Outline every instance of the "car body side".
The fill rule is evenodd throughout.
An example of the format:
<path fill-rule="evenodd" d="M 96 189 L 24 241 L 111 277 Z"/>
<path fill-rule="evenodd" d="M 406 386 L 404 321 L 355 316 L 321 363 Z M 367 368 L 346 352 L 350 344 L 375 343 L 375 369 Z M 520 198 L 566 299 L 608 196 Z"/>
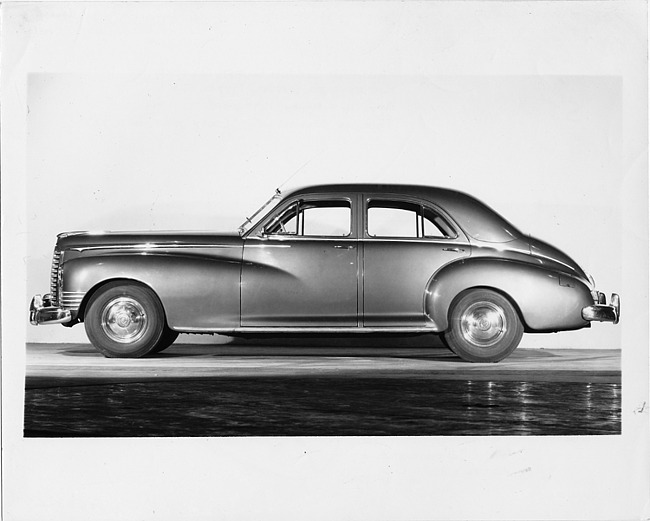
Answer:
<path fill-rule="evenodd" d="M 315 194 L 321 197 L 349 196 L 352 213 L 352 234 L 339 240 L 356 269 L 357 320 L 350 322 L 333 323 L 326 326 L 352 331 L 394 326 L 435 332 L 446 331 L 452 303 L 471 288 L 487 288 L 503 294 L 516 308 L 527 331 L 558 331 L 587 327 L 591 323 L 582 317 L 581 309 L 594 303 L 591 284 L 584 272 L 571 260 L 545 243 L 515 233 L 511 236 L 497 237 L 488 229 L 477 239 L 477 221 L 489 215 L 484 208 L 474 209 L 475 200 L 457 192 L 445 190 L 434 191 L 416 187 L 401 188 L 330 186 L 322 190 L 308 189 L 291 192 L 243 235 L 202 233 L 182 234 L 159 233 L 90 235 L 83 233 L 61 234 L 56 247 L 63 252 L 58 268 L 61 274 L 60 303 L 72 311 L 73 323 L 83 320 L 84 312 L 94 293 L 109 281 L 123 280 L 146 285 L 157 295 L 164 309 L 168 326 L 179 332 L 212 332 L 233 333 L 275 328 L 273 323 L 247 324 L 242 313 L 243 271 L 259 268 L 264 277 L 291 278 L 297 275 L 265 263 L 263 256 L 256 256 L 254 262 L 247 261 L 246 248 L 264 249 L 268 243 L 263 228 L 279 210 L 300 199 Z M 382 322 L 381 313 L 373 323 L 363 324 L 364 303 L 371 296 L 377 300 L 400 298 L 398 285 L 376 289 L 365 283 L 364 258 L 367 244 L 387 253 L 397 241 L 380 241 L 367 235 L 366 206 L 368 198 L 379 194 L 386 197 L 404 197 L 421 201 L 438 209 L 459 234 L 455 239 L 401 241 L 407 244 L 421 244 L 425 256 L 427 247 L 442 244 L 450 252 L 448 261 L 431 269 L 425 277 L 402 284 L 404 288 L 419 287 L 421 322 Z M 383 254 L 386 272 L 394 271 L 410 259 Z M 316 262 L 319 245 L 331 247 L 332 239 L 314 238 L 315 248 L 310 258 L 296 260 L 305 263 Z M 298 327 L 319 329 L 323 322 L 307 318 Z M 296 243 L 306 244 L 306 238 L 282 238 L 287 248 Z M 315 270 L 309 283 L 318 286 L 322 274 Z M 551 255 L 536 254 L 530 249 L 536 246 L 541 251 L 551 248 Z M 270 305 L 280 297 L 272 294 L 263 296 Z M 304 272 L 296 287 L 307 282 Z M 330 298 L 336 298 L 336 292 L 330 287 Z"/>

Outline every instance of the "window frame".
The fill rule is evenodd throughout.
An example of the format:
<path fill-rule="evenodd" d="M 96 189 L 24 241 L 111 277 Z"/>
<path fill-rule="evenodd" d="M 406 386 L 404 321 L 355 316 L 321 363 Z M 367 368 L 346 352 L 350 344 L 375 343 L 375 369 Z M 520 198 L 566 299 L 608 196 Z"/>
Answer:
<path fill-rule="evenodd" d="M 426 241 L 426 242 L 453 241 L 458 239 L 461 235 L 458 228 L 453 220 L 441 209 L 437 206 L 429 202 L 414 198 L 396 196 L 398 195 L 382 194 L 380 195 L 364 195 L 363 200 L 363 235 L 364 239 L 381 240 Z M 417 230 L 417 237 L 411 237 L 395 235 L 386 235 L 379 236 L 370 234 L 368 230 L 369 222 L 369 212 L 372 201 L 376 201 L 396 204 L 403 203 L 419 206 L 418 221 L 416 226 Z M 425 208 L 442 219 L 453 234 L 453 235 L 440 237 L 424 235 L 424 218 Z"/>
<path fill-rule="evenodd" d="M 308 240 L 318 239 L 323 240 L 343 240 L 356 238 L 355 213 L 355 206 L 352 198 L 347 196 L 318 194 L 320 195 L 302 196 L 290 199 L 282 203 L 277 207 L 265 218 L 261 222 L 257 228 L 255 235 L 259 237 L 283 240 L 289 239 Z M 316 235 L 288 234 L 276 233 L 270 234 L 266 232 L 267 227 L 274 225 L 292 206 L 297 206 L 298 210 L 296 216 L 297 218 L 302 203 L 320 203 L 322 202 L 342 203 L 340 207 L 349 209 L 349 232 L 345 235 Z M 297 226 L 301 223 L 297 222 Z"/>

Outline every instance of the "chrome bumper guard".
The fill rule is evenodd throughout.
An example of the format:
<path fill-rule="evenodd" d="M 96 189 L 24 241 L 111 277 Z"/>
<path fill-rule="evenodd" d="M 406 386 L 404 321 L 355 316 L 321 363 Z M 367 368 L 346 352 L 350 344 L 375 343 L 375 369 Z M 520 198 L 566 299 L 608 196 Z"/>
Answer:
<path fill-rule="evenodd" d="M 589 321 L 611 322 L 617 324 L 620 319 L 620 298 L 618 294 L 612 292 L 610 303 L 609 305 L 606 304 L 606 300 L 604 294 L 598 293 L 597 297 L 594 298 L 595 304 L 582 309 L 582 316 L 584 320 Z"/>
<path fill-rule="evenodd" d="M 39 294 L 33 297 L 30 306 L 30 321 L 32 325 L 47 324 L 63 324 L 71 321 L 72 319 L 71 311 L 60 308 L 52 305 L 52 297 L 49 293 L 43 296 Z"/>

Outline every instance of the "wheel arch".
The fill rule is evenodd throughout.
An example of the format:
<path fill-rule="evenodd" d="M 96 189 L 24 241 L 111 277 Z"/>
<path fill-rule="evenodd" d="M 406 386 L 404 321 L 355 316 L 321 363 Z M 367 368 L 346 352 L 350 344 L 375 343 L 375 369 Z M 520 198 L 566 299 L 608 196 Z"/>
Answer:
<path fill-rule="evenodd" d="M 165 318 L 165 322 L 167 325 L 167 312 L 164 303 L 154 288 L 150 285 L 140 280 L 131 278 L 121 277 L 117 277 L 115 278 L 105 279 L 98 282 L 87 291 L 82 300 L 78 310 L 77 315 L 79 322 L 84 322 L 85 313 L 89 304 L 98 293 L 107 286 L 113 284 L 118 285 L 122 283 L 127 284 L 135 285 L 146 288 L 151 291 L 160 304 Z"/>

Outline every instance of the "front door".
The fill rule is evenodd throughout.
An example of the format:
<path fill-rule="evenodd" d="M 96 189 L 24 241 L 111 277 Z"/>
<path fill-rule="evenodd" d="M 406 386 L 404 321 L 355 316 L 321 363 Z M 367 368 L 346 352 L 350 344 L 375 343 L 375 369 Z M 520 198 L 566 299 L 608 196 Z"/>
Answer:
<path fill-rule="evenodd" d="M 358 325 L 357 295 L 358 281 L 358 248 L 355 222 L 351 200 L 343 198 L 317 198 L 289 201 L 247 238 L 244 245 L 241 288 L 241 326 L 264 326 L 337 327 Z"/>

